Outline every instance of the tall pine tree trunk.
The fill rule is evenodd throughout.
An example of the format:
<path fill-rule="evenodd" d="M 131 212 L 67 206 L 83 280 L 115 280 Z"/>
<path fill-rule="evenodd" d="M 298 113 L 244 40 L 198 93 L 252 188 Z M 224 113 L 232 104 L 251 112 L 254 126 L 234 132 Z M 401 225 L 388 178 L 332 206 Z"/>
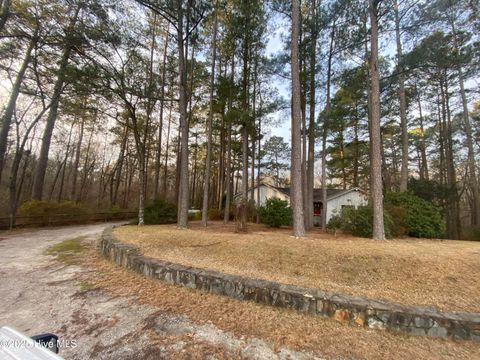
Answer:
<path fill-rule="evenodd" d="M 145 209 L 146 185 L 145 181 L 146 179 L 146 172 L 145 159 L 144 154 L 139 156 L 139 184 L 140 190 L 139 188 L 138 211 L 138 226 L 143 226 L 145 223 L 144 215 Z"/>
<path fill-rule="evenodd" d="M 444 74 L 444 78 L 442 90 L 442 99 L 444 103 L 443 110 L 443 114 L 445 137 L 446 144 L 445 149 L 445 156 L 447 177 L 448 199 L 449 216 L 448 218 L 450 225 L 449 230 L 449 238 L 454 239 L 460 239 L 460 223 L 459 200 L 457 185 L 457 179 L 454 161 L 453 144 L 453 137 L 451 115 L 449 100 L 448 79 L 447 74 Z"/>
<path fill-rule="evenodd" d="M 83 3 L 79 3 L 76 8 L 74 14 L 71 18 L 68 26 L 62 55 L 58 71 L 58 75 L 53 90 L 51 107 L 47 118 L 45 130 L 43 135 L 41 148 L 35 172 L 34 184 L 32 197 L 38 200 L 42 199 L 46 171 L 48 163 L 48 158 L 51 140 L 57 117 L 60 100 L 64 85 L 65 78 L 65 74 L 74 44 L 71 38 L 74 36 L 74 30 L 82 4 Z"/>
<path fill-rule="evenodd" d="M 118 195 L 119 189 L 121 182 L 122 171 L 123 167 L 126 148 L 128 136 L 128 126 L 125 126 L 124 129 L 124 135 L 123 133 L 120 149 L 113 176 L 112 175 L 111 203 L 111 207 L 118 205 Z"/>
<path fill-rule="evenodd" d="M 0 0 L 0 33 L 2 32 L 10 13 L 11 0 Z"/>
<path fill-rule="evenodd" d="M 138 219 L 138 226 L 144 226 L 144 216 L 146 193 L 147 161 L 146 154 L 146 134 L 148 130 L 148 123 L 145 124 L 144 129 L 141 129 L 135 108 L 130 103 L 126 102 L 126 108 L 132 123 L 132 127 L 135 145 L 135 153 L 138 163 L 139 176 Z"/>
<path fill-rule="evenodd" d="M 468 151 L 468 159 L 467 157 L 468 165 L 469 183 L 472 194 L 472 213 L 473 225 L 480 225 L 480 194 L 478 186 L 478 180 L 476 170 L 476 165 L 475 152 L 473 142 L 472 128 L 469 116 L 468 105 L 464 84 L 462 69 L 459 66 L 459 77 L 463 111 L 464 130 L 466 135 L 466 143 Z"/>
<path fill-rule="evenodd" d="M 468 151 L 467 163 L 468 163 L 469 184 L 472 192 L 472 219 L 473 225 L 480 225 L 480 192 L 478 186 L 478 182 L 476 170 L 476 166 L 474 144 L 472 132 L 472 128 L 469 115 L 468 104 L 464 83 L 465 81 L 463 71 L 461 64 L 458 64 L 457 67 L 463 111 L 462 116 L 464 124 L 464 129 L 466 136 L 466 143 Z M 457 33 L 455 21 L 451 17 L 451 27 L 453 35 L 453 44 L 456 56 L 460 56 L 460 51 L 458 41 L 458 33 Z"/>
<path fill-rule="evenodd" d="M 303 204 L 302 173 L 302 154 L 301 121 L 302 117 L 301 108 L 301 91 L 300 78 L 299 55 L 299 39 L 300 17 L 300 9 L 299 0 L 292 0 L 292 19 L 291 42 L 291 59 L 292 93 L 292 124 L 291 128 L 292 136 L 291 165 L 291 205 L 293 212 L 293 234 L 296 238 L 305 236 L 305 221 Z"/>
<path fill-rule="evenodd" d="M 335 33 L 335 20 L 331 29 L 327 68 L 326 98 L 325 118 L 323 124 L 322 135 L 322 208 L 321 212 L 322 220 L 322 230 L 326 232 L 327 222 L 328 201 L 327 198 L 327 169 L 326 165 L 327 153 L 327 135 L 329 123 L 331 100 L 330 92 L 332 72 L 332 65 L 334 45 Z"/>
<path fill-rule="evenodd" d="M 262 149 L 261 145 L 262 133 L 262 120 L 263 106 L 262 95 L 261 91 L 260 82 L 258 83 L 259 103 L 260 113 L 258 127 L 258 145 L 257 154 L 258 158 L 257 165 L 257 185 L 256 202 L 257 206 L 260 206 L 260 193 L 261 177 Z M 257 210 L 256 223 L 260 223 L 260 218 L 259 213 Z"/>
<path fill-rule="evenodd" d="M 220 142 L 220 150 L 218 156 L 219 165 L 218 168 L 218 181 L 217 186 L 216 197 L 217 207 L 220 212 L 223 207 L 223 203 L 222 203 L 224 191 L 225 179 L 225 156 L 226 142 L 225 144 L 226 137 L 226 133 L 225 110 L 226 112 L 225 106 L 222 106 L 221 126 L 219 142 Z"/>
<path fill-rule="evenodd" d="M 424 129 L 424 120 L 423 116 L 422 105 L 419 90 L 417 89 L 417 85 L 415 82 L 415 91 L 419 114 L 420 128 L 420 144 L 421 166 L 420 177 L 423 179 L 429 180 L 429 174 L 427 157 L 426 152 L 425 132 Z"/>
<path fill-rule="evenodd" d="M 249 45 L 247 40 L 249 19 L 249 9 L 248 0 L 244 0 L 244 4 L 246 4 L 247 9 L 247 13 L 244 20 L 244 30 L 245 32 L 243 42 L 243 53 L 242 94 L 242 108 L 243 112 L 242 117 L 242 187 L 242 193 L 240 202 L 237 206 L 237 221 L 236 232 L 247 232 L 248 204 L 248 134 L 249 108 L 248 100 L 249 94 L 248 88 L 249 78 Z"/>
<path fill-rule="evenodd" d="M 87 145 L 85 156 L 85 159 L 82 168 L 83 168 L 83 172 L 80 184 L 80 188 L 77 194 L 75 201 L 78 203 L 82 201 L 83 197 L 84 190 L 86 185 L 88 174 L 88 167 L 90 159 L 90 152 L 93 134 L 94 134 L 94 127 L 92 127 L 92 128 Z"/>
<path fill-rule="evenodd" d="M 80 160 L 81 152 L 81 147 L 83 139 L 84 128 L 85 118 L 84 114 L 82 114 L 82 118 L 80 124 L 79 135 L 78 140 L 76 146 L 75 154 L 75 158 L 73 166 L 72 182 L 71 187 L 72 185 L 70 199 L 75 202 L 77 186 L 78 169 Z"/>
<path fill-rule="evenodd" d="M 188 225 L 189 191 L 188 148 L 189 138 L 189 132 L 187 114 L 187 93 L 186 70 L 186 64 L 184 50 L 184 15 L 181 1 L 178 1 L 177 13 L 178 19 L 177 30 L 178 62 L 179 110 L 180 136 L 180 153 L 179 151 L 180 161 L 179 192 L 178 202 L 177 223 L 178 228 L 185 229 Z"/>
<path fill-rule="evenodd" d="M 384 221 L 382 175 L 381 135 L 380 122 L 380 91 L 378 61 L 378 13 L 377 2 L 374 0 L 369 0 L 369 8 L 371 24 L 371 45 L 370 68 L 371 90 L 371 140 L 371 179 L 372 187 L 371 191 L 373 210 L 373 239 L 378 240 L 385 240 Z"/>
<path fill-rule="evenodd" d="M 228 223 L 230 216 L 230 207 L 233 183 L 232 180 L 232 123 L 230 117 L 228 120 L 227 146 L 226 165 L 226 176 L 225 183 L 226 193 L 224 215 L 224 224 Z M 232 54 L 231 66 L 230 83 L 233 84 L 235 79 L 235 61 L 234 54 Z M 232 89 L 230 86 L 229 90 L 228 107 L 228 111 L 232 110 L 233 102 L 233 98 Z"/>
<path fill-rule="evenodd" d="M 15 224 L 15 218 L 21 190 L 21 186 L 17 186 L 18 175 L 22 159 L 26 153 L 26 158 L 24 162 L 24 170 L 21 179 L 21 184 L 23 184 L 25 171 L 28 161 L 30 155 L 30 151 L 25 151 L 25 147 L 28 140 L 33 141 L 34 137 L 29 135 L 45 113 L 49 109 L 45 106 L 42 110 L 30 124 L 24 134 L 21 143 L 17 143 L 15 154 L 13 159 L 9 182 L 9 209 L 12 228 Z"/>
<path fill-rule="evenodd" d="M 313 204 L 314 200 L 313 192 L 314 186 L 314 169 L 315 129 L 315 95 L 316 97 L 315 80 L 316 52 L 317 32 L 317 23 L 316 18 L 317 14 L 316 9 L 316 0 L 312 0 L 311 9 L 312 24 L 311 33 L 310 67 L 310 94 L 309 113 L 308 146 L 307 175 L 306 173 L 307 180 L 306 193 L 306 215 L 305 213 L 307 229 L 313 228 L 313 222 L 314 208 Z"/>
<path fill-rule="evenodd" d="M 256 137 L 260 135 L 256 133 L 257 127 L 256 129 L 257 108 L 256 110 L 257 90 L 257 71 L 258 59 L 259 58 L 255 57 L 253 77 L 252 81 L 253 81 L 252 107 L 253 131 L 251 149 L 252 156 L 251 157 L 251 183 L 250 190 L 251 194 L 250 197 L 252 204 L 255 202 L 255 196 L 254 192 L 255 186 L 255 166 L 256 144 Z"/>
<path fill-rule="evenodd" d="M 67 164 L 68 158 L 70 154 L 71 140 L 71 138 L 74 126 L 73 122 L 70 130 L 64 158 L 62 168 L 62 174 L 60 178 L 60 186 L 57 198 L 58 203 L 62 200 L 63 196 L 63 191 L 65 180 L 65 175 Z"/>
<path fill-rule="evenodd" d="M 168 42 L 169 34 L 168 29 L 165 35 L 164 44 L 162 64 L 162 74 L 161 80 L 162 82 L 160 92 L 160 110 L 159 119 L 158 140 L 158 144 L 156 153 L 155 164 L 155 170 L 154 199 L 157 200 L 158 199 L 158 195 L 160 183 L 160 173 L 162 138 L 163 126 L 164 104 L 165 90 L 166 82 L 165 78 L 166 74 L 166 66 L 168 46 Z"/>
<path fill-rule="evenodd" d="M 172 118 L 172 107 L 170 106 L 169 110 L 168 125 L 167 129 L 166 146 L 165 152 L 164 167 L 163 182 L 163 186 L 162 195 L 165 200 L 167 196 L 168 174 L 168 159 L 169 153 L 170 137 L 170 133 Z"/>
<path fill-rule="evenodd" d="M 355 104 L 355 110 L 354 125 L 353 123 L 354 129 L 354 150 L 353 173 L 353 185 L 356 189 L 359 185 L 359 179 L 358 181 L 359 173 L 359 159 L 360 155 L 359 148 L 359 125 L 358 108 L 358 104 Z"/>
<path fill-rule="evenodd" d="M 409 159 L 408 138 L 408 132 L 406 112 L 407 108 L 406 101 L 405 84 L 402 61 L 402 47 L 400 29 L 400 18 L 398 0 L 394 0 L 395 24 L 396 41 L 397 51 L 397 66 L 399 73 L 398 77 L 399 87 L 400 116 L 401 124 L 402 158 L 400 180 L 400 192 L 406 192 L 408 183 L 408 163 Z"/>
<path fill-rule="evenodd" d="M 193 164 L 192 169 L 193 171 L 191 183 L 191 198 L 190 200 L 192 205 L 195 206 L 195 199 L 197 195 L 196 190 L 198 184 L 197 184 L 198 156 L 198 133 L 194 133 L 193 135 L 195 138 L 194 150 L 193 155 Z"/>
<path fill-rule="evenodd" d="M 299 66 L 301 86 L 300 84 L 301 91 L 300 95 L 301 113 L 301 156 L 302 188 L 302 200 L 304 215 L 305 229 L 309 229 L 310 227 L 307 214 L 307 174 L 307 140 L 306 117 L 306 107 L 307 103 L 306 98 L 308 80 L 307 71 L 307 62 L 306 60 L 308 57 L 306 49 L 307 48 L 305 39 L 306 37 L 306 33 L 303 29 L 303 22 L 302 13 L 300 13 L 299 22 L 300 22 L 299 29 Z"/>
<path fill-rule="evenodd" d="M 213 115 L 213 100 L 215 80 L 216 45 L 217 39 L 217 9 L 218 1 L 215 5 L 214 25 L 213 29 L 211 74 L 210 82 L 209 105 L 209 113 L 207 125 L 207 150 L 205 168 L 202 211 L 202 222 L 203 226 L 207 226 L 209 201 L 209 193 L 211 166 L 211 157 L 212 137 Z"/>
<path fill-rule="evenodd" d="M 156 102 L 157 101 L 152 98 L 157 95 L 153 89 L 154 81 L 154 72 L 153 68 L 154 62 L 154 55 L 156 47 L 157 16 L 155 12 L 154 15 L 153 22 L 150 29 L 152 34 L 151 38 L 149 62 L 148 79 L 148 87 L 145 93 L 147 94 L 146 115 L 146 120 L 143 132 L 142 143 L 144 154 L 144 169 L 145 173 L 144 184 L 144 202 L 146 201 L 148 194 L 148 171 L 150 159 L 150 153 L 149 151 L 151 138 L 149 134 L 152 121 L 152 115 Z M 157 188 L 157 184 L 154 184 L 154 189 Z"/>
<path fill-rule="evenodd" d="M 0 139 L 0 185 L 1 183 L 2 173 L 4 168 L 5 156 L 7 148 L 8 137 L 13 116 L 15 109 L 16 102 L 20 93 L 20 88 L 30 61 L 32 52 L 38 40 L 37 35 L 37 30 L 30 41 L 20 68 L 12 88 L 8 102 L 1 120 Z"/>

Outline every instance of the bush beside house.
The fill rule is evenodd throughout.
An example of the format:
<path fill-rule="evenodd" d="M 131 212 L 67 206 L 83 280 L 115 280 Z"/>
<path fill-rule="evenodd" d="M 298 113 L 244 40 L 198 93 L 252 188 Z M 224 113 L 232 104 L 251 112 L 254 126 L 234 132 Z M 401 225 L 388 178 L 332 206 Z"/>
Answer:
<path fill-rule="evenodd" d="M 275 198 L 267 199 L 265 205 L 258 208 L 258 213 L 260 218 L 260 222 L 267 225 L 271 227 L 278 227 L 290 225 L 292 222 L 292 210 L 289 205 L 287 201 L 282 200 Z"/>
<path fill-rule="evenodd" d="M 384 213 L 385 231 L 387 238 L 392 237 L 399 237 L 406 236 L 428 238 L 440 238 L 444 236 L 445 232 L 445 224 L 440 209 L 431 203 L 414 195 L 407 193 L 388 193 L 385 197 L 385 209 Z M 372 233 L 373 210 L 371 204 L 354 208 L 344 208 L 341 213 L 333 216 L 328 224 L 328 228 L 332 230 L 340 229 L 353 235 L 363 237 L 371 237 Z"/>

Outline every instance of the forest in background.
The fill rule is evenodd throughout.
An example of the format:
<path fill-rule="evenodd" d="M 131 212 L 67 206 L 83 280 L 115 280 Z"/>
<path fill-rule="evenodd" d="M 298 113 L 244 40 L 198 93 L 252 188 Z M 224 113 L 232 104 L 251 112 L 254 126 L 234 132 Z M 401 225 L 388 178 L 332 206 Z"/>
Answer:
<path fill-rule="evenodd" d="M 74 0 L 68 1 L 0 0 L 0 98 L 2 102 L 0 141 L 0 213 L 13 218 L 25 201 L 36 200 L 79 203 L 92 210 L 138 209 L 141 224 L 145 205 L 159 198 L 178 205 L 178 226 L 187 227 L 189 208 L 202 209 L 204 224 L 209 214 L 228 220 L 235 209 L 245 224 L 254 187 L 267 175 L 278 185 L 291 184 L 293 209 L 295 234 L 302 235 L 301 223 L 307 229 L 313 225 L 313 187 L 321 183 L 340 188 L 359 187 L 371 194 L 377 226 L 376 238 L 382 238 L 383 192 L 410 191 L 440 207 L 446 221 L 448 238 L 461 238 L 480 225 L 479 163 L 480 109 L 478 81 L 480 25 L 476 0 L 335 0 L 271 1 L 249 0 Z M 284 49 L 272 55 L 267 54 L 269 39 L 281 32 Z M 292 118 L 292 139 L 278 136 L 279 126 Z M 292 82 L 293 92 L 283 95 L 278 84 Z M 233 204 L 233 194 L 244 193 L 239 204 Z"/>

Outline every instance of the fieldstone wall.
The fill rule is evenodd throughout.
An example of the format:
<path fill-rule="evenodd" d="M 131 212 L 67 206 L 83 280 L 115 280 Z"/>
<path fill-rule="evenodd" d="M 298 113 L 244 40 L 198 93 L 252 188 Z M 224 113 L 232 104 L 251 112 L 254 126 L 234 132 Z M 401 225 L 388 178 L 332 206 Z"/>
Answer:
<path fill-rule="evenodd" d="M 215 271 L 185 266 L 143 256 L 135 246 L 124 244 L 115 239 L 112 233 L 112 228 L 108 228 L 103 233 L 100 245 L 102 255 L 120 266 L 131 269 L 148 277 L 162 280 L 170 284 L 180 285 L 214 294 L 227 296 L 240 300 L 249 300 L 264 304 L 292 309 L 307 313 L 333 318 L 341 322 L 377 329 L 389 329 L 414 335 L 449 338 L 460 340 L 469 340 L 480 341 L 480 314 L 476 313 L 442 312 L 434 308 L 409 306 L 328 292 L 316 289 L 303 288 L 297 286 L 227 274 Z"/>

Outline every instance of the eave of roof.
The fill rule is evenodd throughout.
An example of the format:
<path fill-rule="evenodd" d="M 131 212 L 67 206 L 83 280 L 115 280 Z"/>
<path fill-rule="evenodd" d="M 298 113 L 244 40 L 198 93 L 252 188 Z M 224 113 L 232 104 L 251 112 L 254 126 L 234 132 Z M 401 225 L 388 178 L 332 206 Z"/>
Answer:
<path fill-rule="evenodd" d="M 333 189 L 331 188 L 327 189 L 327 194 L 329 189 L 331 191 L 339 190 L 341 191 L 336 192 L 333 194 L 327 195 L 327 201 L 329 201 L 352 192 L 357 191 L 363 193 L 365 192 L 361 190 L 360 189 L 355 187 L 356 188 L 346 189 Z M 285 195 L 286 196 L 290 197 L 290 188 L 288 187 L 276 187 L 272 185 L 265 183 L 261 183 L 260 185 L 256 185 L 252 188 L 255 189 L 259 186 L 264 186 L 269 188 L 275 191 L 277 191 Z M 319 192 L 323 189 L 321 188 L 315 188 L 314 191 Z M 237 197 L 242 195 L 242 193 L 238 193 L 233 196 Z M 320 199 L 316 201 L 321 201 L 321 199 Z M 249 191 L 251 190 L 253 189 L 249 189 Z"/>

